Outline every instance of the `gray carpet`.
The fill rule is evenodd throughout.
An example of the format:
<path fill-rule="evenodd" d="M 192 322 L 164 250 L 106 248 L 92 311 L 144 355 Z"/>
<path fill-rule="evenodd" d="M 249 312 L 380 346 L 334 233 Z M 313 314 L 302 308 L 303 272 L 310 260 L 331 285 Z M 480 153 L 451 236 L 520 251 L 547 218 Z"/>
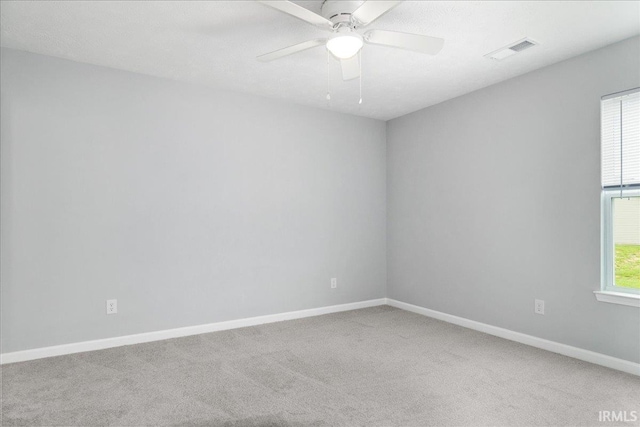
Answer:
<path fill-rule="evenodd" d="M 170 340 L 7 365 L 2 367 L 2 425 L 57 426 L 143 426 L 147 425 L 244 426 L 326 426 L 533 425 L 639 425 L 635 423 L 598 422 L 598 410 L 640 410 L 640 378 L 509 341 L 386 306 Z"/>

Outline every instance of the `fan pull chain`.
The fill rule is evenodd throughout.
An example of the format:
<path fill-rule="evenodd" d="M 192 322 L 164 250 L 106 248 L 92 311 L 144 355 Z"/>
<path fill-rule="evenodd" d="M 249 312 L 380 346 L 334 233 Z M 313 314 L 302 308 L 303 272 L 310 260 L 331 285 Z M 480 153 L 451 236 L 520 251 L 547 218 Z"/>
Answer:
<path fill-rule="evenodd" d="M 327 91 L 326 98 L 328 103 L 329 103 L 331 99 L 330 92 L 330 54 L 328 48 L 327 51 Z"/>
<path fill-rule="evenodd" d="M 359 53 L 358 51 L 359 59 L 359 105 L 363 104 L 362 103 L 362 49 L 360 49 Z"/>

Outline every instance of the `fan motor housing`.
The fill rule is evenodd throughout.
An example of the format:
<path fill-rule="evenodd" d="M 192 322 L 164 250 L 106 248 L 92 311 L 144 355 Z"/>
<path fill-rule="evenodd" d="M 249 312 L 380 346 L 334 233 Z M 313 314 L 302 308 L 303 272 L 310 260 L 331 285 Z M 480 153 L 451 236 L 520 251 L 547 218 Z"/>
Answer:
<path fill-rule="evenodd" d="M 325 0 L 322 5 L 321 11 L 321 15 L 335 24 L 351 24 L 351 15 L 357 8 L 365 2 L 362 0 Z"/>

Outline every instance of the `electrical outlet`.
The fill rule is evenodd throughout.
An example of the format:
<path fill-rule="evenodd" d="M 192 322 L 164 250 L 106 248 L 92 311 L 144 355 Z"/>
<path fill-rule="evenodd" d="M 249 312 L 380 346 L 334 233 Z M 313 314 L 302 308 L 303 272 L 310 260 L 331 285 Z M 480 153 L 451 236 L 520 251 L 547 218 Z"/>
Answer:
<path fill-rule="evenodd" d="M 544 315 L 545 313 L 545 304 L 544 300 L 540 300 L 536 299 L 535 301 L 535 305 L 534 310 L 536 314 Z"/>
<path fill-rule="evenodd" d="M 106 313 L 109 314 L 117 314 L 117 300 L 115 299 L 111 300 L 107 300 L 106 303 Z"/>
<path fill-rule="evenodd" d="M 332 278 L 331 281 L 331 289 L 336 289 L 337 287 L 337 278 Z"/>

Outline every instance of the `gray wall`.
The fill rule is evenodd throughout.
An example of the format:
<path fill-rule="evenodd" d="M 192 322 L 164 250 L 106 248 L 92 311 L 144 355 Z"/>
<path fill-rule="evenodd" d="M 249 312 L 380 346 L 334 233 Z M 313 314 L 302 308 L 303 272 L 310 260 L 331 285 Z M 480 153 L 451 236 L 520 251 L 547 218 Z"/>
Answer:
<path fill-rule="evenodd" d="M 375 121 L 10 50 L 2 50 L 1 230 L 2 294 L 2 352 L 178 327 L 383 297 L 386 283 L 385 248 L 389 267 L 387 295 L 399 300 L 637 362 L 640 358 L 640 309 L 596 302 L 592 292 L 600 287 L 599 96 L 640 85 L 639 41 L 638 37 L 464 96 L 386 123 L 388 154 L 385 150 L 385 124 Z M 119 314 L 106 317 L 104 304 L 107 298 L 118 298 Z M 546 316 L 533 315 L 533 298 L 546 300 Z M 388 198 L 388 238 L 385 242 L 385 178 Z M 339 278 L 338 291 L 329 290 L 330 276 Z"/>
<path fill-rule="evenodd" d="M 597 302 L 592 292 L 600 287 L 600 135 L 599 103 L 601 95 L 640 86 L 640 39 L 634 38 L 539 70 L 388 122 L 387 130 L 388 208 L 388 296 L 397 300 L 633 361 L 640 362 L 640 309 Z M 546 316 L 533 314 L 535 298 L 546 300 Z"/>
<path fill-rule="evenodd" d="M 1 230 L 2 252 L 2 352 L 5 352 L 385 297 L 386 280 L 385 231 L 386 155 L 384 122 L 219 91 L 151 77 L 10 50 L 2 50 Z M 118 298 L 119 315 L 105 315 L 105 300 Z M 330 291 L 330 277 L 338 277 L 338 290 Z"/>

